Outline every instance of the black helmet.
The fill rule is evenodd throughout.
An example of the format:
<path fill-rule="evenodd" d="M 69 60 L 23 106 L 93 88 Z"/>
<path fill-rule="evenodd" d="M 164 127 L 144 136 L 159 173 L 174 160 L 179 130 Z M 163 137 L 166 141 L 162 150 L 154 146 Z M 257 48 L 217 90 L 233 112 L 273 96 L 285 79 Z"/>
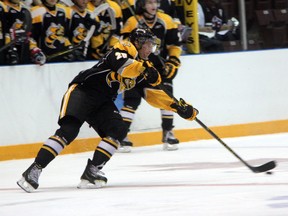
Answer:
<path fill-rule="evenodd" d="M 139 49 L 141 49 L 142 45 L 148 40 L 155 44 L 157 43 L 157 38 L 149 28 L 141 27 L 142 28 L 137 28 L 133 30 L 130 34 L 130 35 L 129 39 L 131 43 L 135 45 L 135 42 L 137 42 L 140 47 L 136 47 Z"/>

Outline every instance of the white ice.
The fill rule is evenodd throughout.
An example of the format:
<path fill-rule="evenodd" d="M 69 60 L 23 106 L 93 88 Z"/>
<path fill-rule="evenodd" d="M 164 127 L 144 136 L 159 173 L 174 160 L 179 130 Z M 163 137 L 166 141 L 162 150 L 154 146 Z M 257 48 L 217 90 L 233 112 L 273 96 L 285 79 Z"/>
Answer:
<path fill-rule="evenodd" d="M 33 193 L 27 193 L 20 189 L 16 184 L 22 173 L 34 160 L 30 159 L 6 161 L 0 162 L 0 216 L 80 216 L 196 216 L 288 216 L 288 133 L 279 134 L 223 139 L 233 150 L 252 166 L 258 166 L 275 159 L 279 164 L 273 171 L 272 175 L 261 173 L 256 174 L 252 172 L 216 140 L 206 140 L 181 143 L 178 151 L 164 152 L 161 145 L 134 148 L 132 153 L 125 154 L 116 153 L 103 170 L 108 178 L 107 187 L 99 189 L 76 189 L 80 177 L 86 165 L 87 159 L 92 157 L 93 152 L 69 155 L 59 156 L 42 172 L 40 179 L 40 187 Z"/>

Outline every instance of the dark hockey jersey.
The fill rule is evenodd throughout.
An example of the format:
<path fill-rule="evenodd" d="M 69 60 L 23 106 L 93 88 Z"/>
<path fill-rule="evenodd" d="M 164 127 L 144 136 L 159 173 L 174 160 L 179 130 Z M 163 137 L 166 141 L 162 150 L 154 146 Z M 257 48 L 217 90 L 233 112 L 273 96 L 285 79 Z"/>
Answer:
<path fill-rule="evenodd" d="M 77 84 L 81 85 L 81 87 L 86 89 L 90 94 L 93 98 L 93 94 L 97 94 L 101 93 L 103 97 L 107 97 L 116 98 L 117 94 L 122 92 L 133 88 L 138 85 L 141 80 L 143 81 L 143 76 L 140 74 L 146 69 L 143 66 L 143 62 L 136 60 L 138 56 L 138 52 L 133 44 L 128 41 L 123 41 L 118 43 L 109 51 L 105 55 L 96 65 L 89 69 L 80 72 L 72 81 L 69 85 Z M 166 95 L 162 90 L 146 85 L 146 88 L 142 88 L 145 92 L 144 99 L 151 105 L 158 108 L 175 111 L 169 106 L 173 103 L 173 99 Z"/>
<path fill-rule="evenodd" d="M 101 33 L 98 37 L 92 38 L 91 42 L 91 46 L 93 50 L 92 53 L 95 59 L 99 59 L 99 53 L 101 57 L 101 55 L 104 54 L 119 41 L 120 35 L 120 30 L 122 27 L 122 12 L 120 7 L 117 3 L 110 0 L 106 0 L 106 1 L 109 5 L 109 9 L 105 10 L 102 12 L 98 14 L 98 16 L 101 26 Z M 96 7 L 91 3 L 93 2 L 89 2 L 87 7 L 89 11 L 93 11 L 98 7 Z"/>
<path fill-rule="evenodd" d="M 43 11 L 33 18 L 33 22 L 32 35 L 38 45 L 47 56 L 51 55 L 66 49 L 72 45 L 68 37 L 70 16 L 71 15 L 70 8 L 57 3 L 53 10 L 48 9 L 45 5 L 41 5 L 30 8 L 32 13 L 37 14 L 37 10 L 39 11 Z"/>
<path fill-rule="evenodd" d="M 25 36 L 28 36 L 31 29 L 31 15 L 29 9 L 21 2 L 18 3 L 20 4 L 13 4 L 8 1 L 4 1 L 7 7 L 7 12 L 5 17 L 6 27 L 5 38 L 5 42 L 6 44 L 10 42 L 16 38 L 19 38 L 18 42 L 13 45 L 18 54 L 19 59 L 18 63 L 23 63 L 25 64 L 30 63 L 30 53 L 29 49 L 31 48 L 31 44 L 29 38 Z M 24 32 L 19 35 L 18 34 L 19 30 L 23 30 Z M 8 48 L 6 51 L 10 50 Z"/>
<path fill-rule="evenodd" d="M 148 24 L 143 17 L 138 15 L 130 17 L 124 25 L 121 31 L 121 34 L 125 37 L 127 37 L 133 29 L 134 29 L 141 26 L 144 27 L 149 27 L 161 42 L 159 49 L 160 50 L 160 54 L 164 59 L 168 56 L 174 56 L 178 58 L 180 57 L 182 50 L 180 46 L 180 39 L 178 33 L 178 29 L 176 24 L 170 16 L 166 14 L 161 12 L 157 12 L 156 19 L 156 21 L 152 24 Z M 155 61 L 158 62 L 153 54 L 149 57 L 156 67 Z"/>
<path fill-rule="evenodd" d="M 73 45 L 77 45 L 81 43 L 85 38 L 87 35 L 87 33 L 91 26 L 94 24 L 96 24 L 96 18 L 91 18 L 93 17 L 91 11 L 87 10 L 87 8 L 84 12 L 80 12 L 74 4 L 72 7 L 71 5 L 71 19 L 69 25 L 69 37 L 70 41 Z"/>

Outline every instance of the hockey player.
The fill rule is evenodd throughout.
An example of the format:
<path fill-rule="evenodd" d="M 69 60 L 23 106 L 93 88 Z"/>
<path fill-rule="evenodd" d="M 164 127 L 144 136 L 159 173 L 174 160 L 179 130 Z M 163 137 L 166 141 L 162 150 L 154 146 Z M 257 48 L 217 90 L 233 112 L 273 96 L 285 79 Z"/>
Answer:
<path fill-rule="evenodd" d="M 84 40 L 87 36 L 88 31 L 89 31 L 94 24 L 95 28 L 93 35 L 90 36 L 93 37 L 99 37 L 99 31 L 100 25 L 96 17 L 94 16 L 92 11 L 88 10 L 87 6 L 89 1 L 90 0 L 73 0 L 74 5 L 71 6 L 71 18 L 69 26 L 69 38 L 74 47 L 79 46 L 80 48 L 75 50 L 74 52 L 75 60 L 80 60 L 91 59 L 91 57 L 87 56 L 88 48 L 90 40 L 90 37 L 86 43 Z"/>
<path fill-rule="evenodd" d="M 123 17 L 123 23 L 125 23 L 128 19 L 129 17 L 130 19 L 131 15 L 132 17 L 134 12 L 133 12 L 135 5 L 135 1 L 137 0 L 115 0 L 115 2 L 117 2 L 120 6 L 122 11 Z"/>
<path fill-rule="evenodd" d="M 32 35 L 35 41 L 35 45 L 38 44 L 48 58 L 53 54 L 58 53 L 65 50 L 73 48 L 71 43 L 68 37 L 69 29 L 69 24 L 71 12 L 70 8 L 57 3 L 59 0 L 42 0 L 43 4 L 31 8 L 31 14 L 37 14 L 37 16 L 33 17 L 33 21 Z M 73 53 L 70 53 L 66 55 L 59 55 L 59 56 L 49 60 L 51 62 L 74 61 L 74 57 Z"/>
<path fill-rule="evenodd" d="M 99 21 L 100 19 L 101 28 L 101 32 L 99 36 L 97 37 L 93 37 L 91 41 L 92 53 L 93 60 L 94 59 L 99 59 L 112 47 L 119 41 L 120 35 L 120 30 L 123 24 L 122 21 L 122 12 L 120 7 L 116 2 L 109 0 L 91 0 L 88 4 L 88 10 L 93 11 L 102 4 L 108 3 L 109 7 L 109 8 L 98 15 Z"/>
<path fill-rule="evenodd" d="M 6 0 L 5 3 L 7 6 L 6 26 L 7 30 L 5 37 L 5 43 L 7 44 L 11 43 L 11 46 L 7 50 L 7 58 L 6 60 L 7 64 L 15 65 L 16 64 L 27 64 L 33 62 L 40 65 L 45 64 L 46 58 L 43 52 L 37 46 L 30 37 L 31 29 L 31 15 L 29 10 L 24 4 L 24 3 L 19 0 Z"/>
<path fill-rule="evenodd" d="M 77 137 L 80 128 L 85 121 L 99 134 L 102 139 L 97 146 L 92 159 L 88 159 L 87 165 L 81 177 L 81 181 L 77 188 L 98 188 L 106 185 L 107 179 L 101 170 L 109 160 L 115 152 L 121 140 L 126 136 L 127 128 L 113 101 L 118 93 L 134 87 L 141 84 L 145 89 L 146 95 L 145 99 L 153 106 L 176 112 L 182 117 L 188 120 L 194 120 L 198 112 L 190 105 L 183 101 L 175 104 L 174 100 L 157 87 L 161 82 L 161 77 L 158 72 L 151 64 L 148 60 L 148 56 L 155 50 L 155 37 L 149 29 L 136 28 L 131 34 L 130 41 L 123 41 L 118 43 L 109 51 L 105 55 L 96 65 L 89 69 L 81 71 L 71 82 L 68 89 L 63 98 L 58 123 L 60 127 L 43 145 L 36 157 L 34 163 L 22 174 L 22 178 L 17 183 L 21 188 L 27 192 L 31 192 L 39 187 L 38 179 L 43 169 L 68 145 Z"/>
<path fill-rule="evenodd" d="M 140 26 L 144 26 L 150 28 L 160 41 L 159 48 L 160 53 L 150 55 L 149 59 L 160 73 L 164 84 L 169 91 L 173 93 L 173 85 L 172 81 L 176 75 L 179 67 L 180 67 L 180 62 L 179 58 L 182 51 L 180 44 L 180 40 L 178 33 L 177 25 L 170 16 L 158 11 L 159 3 L 157 0 L 138 0 L 136 3 L 136 14 L 128 19 L 121 32 L 125 38 L 132 30 Z M 162 139 L 163 145 L 163 150 L 177 150 L 179 141 L 174 135 L 172 130 L 173 128 L 173 111 L 162 109 L 161 112 L 162 122 L 161 126 L 163 131 Z M 124 93 L 124 106 L 121 110 L 121 114 L 128 127 L 130 127 L 137 109 L 141 101 L 141 90 L 135 88 Z M 130 152 L 132 144 L 126 136 L 119 149 L 119 152 Z"/>

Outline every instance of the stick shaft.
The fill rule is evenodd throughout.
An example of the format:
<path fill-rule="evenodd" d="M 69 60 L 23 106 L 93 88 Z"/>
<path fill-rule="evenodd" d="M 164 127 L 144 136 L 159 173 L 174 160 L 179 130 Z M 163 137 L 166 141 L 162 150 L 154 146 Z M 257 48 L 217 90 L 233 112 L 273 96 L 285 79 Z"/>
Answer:
<path fill-rule="evenodd" d="M 250 165 L 244 160 L 235 152 L 221 139 L 208 127 L 200 120 L 196 117 L 195 120 L 201 127 L 205 130 L 214 138 L 219 142 L 231 153 L 237 158 L 247 167 L 254 173 L 265 172 L 269 170 L 274 168 L 276 165 L 277 164 L 273 161 L 271 161 L 265 164 L 258 167 L 253 167 Z M 158 85 L 160 89 L 164 91 L 167 95 L 173 99 L 175 103 L 179 103 L 179 101 L 175 98 L 171 92 L 169 92 L 163 84 L 159 84 L 161 85 Z"/>

